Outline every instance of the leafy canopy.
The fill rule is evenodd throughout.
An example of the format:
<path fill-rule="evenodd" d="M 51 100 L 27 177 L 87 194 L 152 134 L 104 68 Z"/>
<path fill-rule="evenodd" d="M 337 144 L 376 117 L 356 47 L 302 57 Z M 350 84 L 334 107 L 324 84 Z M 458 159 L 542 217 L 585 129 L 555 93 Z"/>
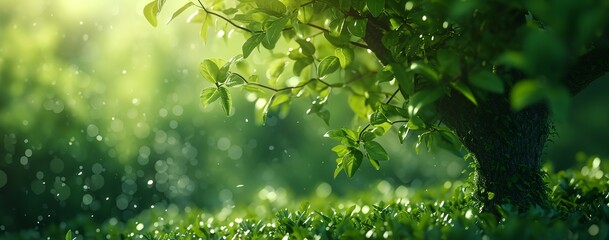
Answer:
<path fill-rule="evenodd" d="M 213 85 L 201 91 L 201 103 L 205 106 L 216 102 L 220 103 L 226 115 L 230 115 L 232 110 L 231 89 L 239 88 L 256 96 L 255 108 L 258 122 L 264 124 L 267 114 L 273 110 L 285 115 L 292 100 L 298 98 L 310 98 L 312 103 L 306 114 L 315 114 L 328 123 L 332 112 L 327 107 L 332 91 L 347 91 L 349 107 L 365 125 L 356 129 L 342 128 L 329 131 L 324 136 L 338 140 L 341 144 L 331 149 L 337 153 L 335 176 L 344 171 L 349 177 L 355 173 L 365 158 L 378 170 L 381 162 L 389 159 L 387 152 L 375 139 L 393 127 L 397 128 L 400 143 L 410 135 L 417 136 L 416 152 L 425 147 L 440 146 L 459 154 L 462 146 L 450 129 L 443 125 L 432 104 L 447 94 L 461 94 L 475 105 L 492 95 L 506 95 L 515 111 L 540 102 L 548 103 L 555 117 L 564 118 L 569 100 L 569 91 L 563 83 L 565 76 L 564 67 L 568 66 L 573 56 L 580 56 L 593 46 L 608 26 L 609 1 L 573 1 L 565 0 L 543 1 L 474 1 L 326 0 L 238 0 L 234 1 L 207 1 L 187 2 L 173 13 L 169 22 L 182 13 L 190 11 L 189 22 L 201 25 L 201 38 L 206 42 L 209 29 L 229 31 L 236 30 L 246 35 L 241 54 L 227 61 L 216 59 L 205 59 L 199 67 L 202 77 Z M 265 77 L 252 73 L 247 69 L 248 60 L 262 48 L 275 51 Z M 154 0 L 145 6 L 144 15 L 151 25 L 156 26 L 158 13 L 163 9 L 166 0 Z M 523 72 L 522 76 L 516 77 L 509 71 Z"/>

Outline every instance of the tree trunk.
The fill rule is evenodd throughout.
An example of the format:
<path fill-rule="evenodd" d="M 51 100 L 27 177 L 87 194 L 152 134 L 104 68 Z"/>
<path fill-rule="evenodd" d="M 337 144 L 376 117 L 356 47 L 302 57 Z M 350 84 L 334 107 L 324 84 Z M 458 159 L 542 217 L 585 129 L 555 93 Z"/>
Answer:
<path fill-rule="evenodd" d="M 438 101 L 436 106 L 441 118 L 446 125 L 454 130 L 456 134 L 464 145 L 474 157 L 475 163 L 476 184 L 474 194 L 484 211 L 496 212 L 495 206 L 508 203 L 525 210 L 533 206 L 548 206 L 548 199 L 544 177 L 544 173 L 541 169 L 541 155 L 548 136 L 550 127 L 547 107 L 543 105 L 536 105 L 517 112 L 511 110 L 508 97 L 504 95 L 489 95 L 476 106 L 458 93 L 454 92 Z"/>

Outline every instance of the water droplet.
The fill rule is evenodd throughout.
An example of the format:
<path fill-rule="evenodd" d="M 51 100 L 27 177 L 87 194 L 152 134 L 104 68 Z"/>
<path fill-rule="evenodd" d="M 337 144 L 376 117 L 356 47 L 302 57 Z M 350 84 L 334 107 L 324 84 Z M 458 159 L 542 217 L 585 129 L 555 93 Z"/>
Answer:
<path fill-rule="evenodd" d="M 27 157 L 31 157 L 32 155 L 32 150 L 30 149 L 26 149 L 25 152 L 25 156 Z"/>
<path fill-rule="evenodd" d="M 92 124 L 90 124 L 90 126 L 89 124 L 87 128 L 86 132 L 87 130 L 87 135 L 90 137 L 96 137 L 99 133 L 99 129 L 96 125 Z"/>
<path fill-rule="evenodd" d="M 144 226 L 144 224 L 143 223 L 139 223 L 138 225 L 137 223 L 136 230 L 141 231 L 143 230 Z"/>
<path fill-rule="evenodd" d="M 228 150 L 228 154 L 229 158 L 234 159 L 232 160 L 237 160 L 241 158 L 243 153 L 242 148 L 234 145 L 235 146 L 231 146 Z"/>
<path fill-rule="evenodd" d="M 27 165 L 29 160 L 28 159 L 27 157 L 23 156 L 20 158 L 20 163 L 25 166 L 26 165 Z"/>
<path fill-rule="evenodd" d="M 223 151 L 225 151 L 229 149 L 231 145 L 231 143 L 230 139 L 226 138 L 227 137 L 223 137 L 219 139 L 217 143 L 217 148 Z"/>
<path fill-rule="evenodd" d="M 90 205 L 92 203 L 93 199 L 93 198 L 90 194 L 86 194 L 84 195 L 83 196 L 82 201 L 84 205 Z"/>

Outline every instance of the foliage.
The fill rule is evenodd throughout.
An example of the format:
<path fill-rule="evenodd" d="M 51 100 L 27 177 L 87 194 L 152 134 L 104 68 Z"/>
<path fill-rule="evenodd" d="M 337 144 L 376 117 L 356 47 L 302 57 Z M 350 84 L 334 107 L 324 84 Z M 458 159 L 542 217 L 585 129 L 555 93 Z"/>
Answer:
<path fill-rule="evenodd" d="M 243 0 L 239 1 L 208 1 L 188 2 L 171 16 L 171 20 L 188 8 L 197 8 L 188 20 L 201 25 L 201 36 L 205 42 L 210 28 L 227 32 L 234 30 L 242 32 L 246 38 L 242 46 L 242 54 L 225 63 L 217 60 L 204 60 L 201 69 L 202 76 L 216 86 L 204 89 L 200 96 L 202 104 L 207 105 L 219 100 L 227 116 L 231 114 L 231 94 L 228 88 L 239 88 L 255 96 L 258 122 L 263 124 L 269 111 L 286 112 L 292 99 L 308 97 L 312 103 L 307 113 L 318 115 L 328 124 L 331 112 L 326 106 L 334 92 L 347 92 L 350 109 L 364 125 L 355 129 L 345 128 L 330 131 L 326 135 L 342 143 L 333 149 L 338 155 L 335 176 L 344 171 L 350 178 L 358 169 L 365 158 L 376 169 L 388 156 L 384 148 L 374 140 L 396 125 L 401 142 L 410 134 L 416 135 L 418 140 L 417 148 L 441 146 L 461 156 L 461 145 L 451 130 L 444 126 L 433 105 L 438 99 L 451 94 L 461 94 L 475 105 L 493 95 L 509 94 L 512 110 L 517 111 L 538 103 L 547 103 L 557 119 L 565 119 L 570 96 L 568 72 L 558 70 L 573 65 L 573 59 L 583 55 L 601 42 L 605 28 L 609 26 L 608 1 L 532 1 L 525 3 L 509 1 L 376 1 L 354 0 L 337 1 L 317 0 Z M 247 64 L 260 46 L 273 51 L 273 57 L 265 76 L 247 71 Z M 163 8 L 165 0 L 153 0 L 144 9 L 144 15 L 154 27 L 157 22 L 157 16 Z M 510 72 L 523 72 L 515 77 Z"/>
<path fill-rule="evenodd" d="M 499 239 L 525 238 L 530 239 L 565 239 L 594 238 L 603 239 L 609 237 L 609 173 L 609 164 L 596 157 L 590 157 L 583 161 L 580 170 L 561 171 L 551 178 L 552 199 L 556 204 L 554 209 L 535 208 L 523 213 L 516 212 L 510 205 L 504 205 L 499 208 L 501 214 L 499 218 L 487 213 L 480 213 L 467 202 L 468 185 L 443 186 L 404 195 L 404 187 L 392 187 L 386 182 L 380 182 L 378 189 L 352 196 L 349 200 L 328 199 L 313 197 L 299 206 L 293 205 L 288 209 L 276 209 L 271 205 L 258 205 L 271 210 L 260 216 L 255 209 L 241 209 L 237 206 L 229 216 L 222 213 L 214 214 L 205 211 L 189 208 L 181 212 L 174 208 L 162 209 L 150 209 L 123 224 L 112 220 L 102 226 L 87 226 L 74 222 L 68 228 L 81 230 L 72 231 L 76 239 L 109 237 L 114 238 L 126 237 L 144 239 L 287 239 L 345 239 L 385 238 L 400 239 L 478 239 L 482 238 Z M 46 234 L 59 235 L 68 231 L 65 226 L 61 228 L 51 229 Z"/>

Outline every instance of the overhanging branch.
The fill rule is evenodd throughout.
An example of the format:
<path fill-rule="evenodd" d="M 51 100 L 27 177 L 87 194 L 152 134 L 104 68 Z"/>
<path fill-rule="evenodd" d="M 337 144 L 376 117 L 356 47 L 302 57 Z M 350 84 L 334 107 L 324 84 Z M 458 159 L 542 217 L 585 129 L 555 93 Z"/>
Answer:
<path fill-rule="evenodd" d="M 573 96 L 575 95 L 587 87 L 591 83 L 609 72 L 609 43 L 596 47 L 587 53 L 578 58 L 577 62 L 566 72 L 565 84 Z"/>

